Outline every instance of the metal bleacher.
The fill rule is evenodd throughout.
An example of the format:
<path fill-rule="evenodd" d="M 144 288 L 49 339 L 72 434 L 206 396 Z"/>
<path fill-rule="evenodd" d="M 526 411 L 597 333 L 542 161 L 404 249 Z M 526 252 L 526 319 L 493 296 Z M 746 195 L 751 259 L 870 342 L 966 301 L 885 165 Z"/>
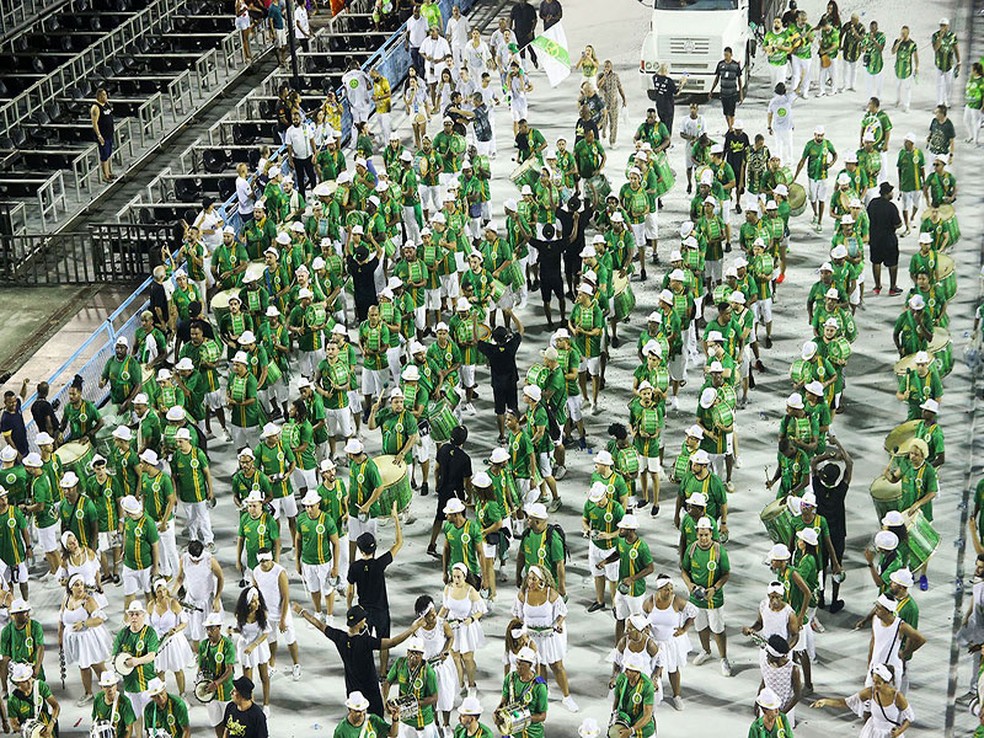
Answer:
<path fill-rule="evenodd" d="M 188 120 L 203 102 L 216 96 L 242 69 L 241 37 L 233 26 L 234 0 L 72 0 L 26 23 L 0 43 L 0 63 L 4 71 L 0 80 L 0 205 L 23 215 L 14 222 L 3 223 L 3 229 L 19 227 L 46 233 L 88 205 L 103 185 L 90 118 L 90 109 L 97 89 L 106 88 L 116 124 L 113 166 L 118 175 L 152 149 L 171 132 Z M 253 42 L 260 52 L 270 41 L 261 35 Z"/>

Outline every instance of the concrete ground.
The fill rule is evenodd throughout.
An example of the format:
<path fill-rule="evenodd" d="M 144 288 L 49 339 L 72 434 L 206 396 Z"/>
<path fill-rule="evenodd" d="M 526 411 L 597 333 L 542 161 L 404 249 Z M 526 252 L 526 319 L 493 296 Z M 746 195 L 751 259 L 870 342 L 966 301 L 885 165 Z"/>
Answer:
<path fill-rule="evenodd" d="M 757 647 L 739 634 L 740 626 L 751 623 L 771 573 L 762 561 L 770 546 L 757 514 L 773 496 L 763 488 L 764 467 L 774 468 L 778 424 L 789 389 L 788 369 L 807 335 L 804 299 L 826 254 L 832 232 L 814 233 L 805 214 L 792 224 L 790 267 L 776 307 L 774 347 L 762 355 L 769 372 L 760 375 L 749 406 L 738 418 L 742 465 L 735 473 L 736 492 L 730 498 L 732 580 L 726 586 L 729 651 L 735 673 L 731 679 L 722 676 L 716 662 L 683 669 L 684 712 L 662 705 L 656 712 L 662 735 L 709 735 L 745 736 L 759 679 Z M 857 317 L 860 332 L 849 367 L 846 412 L 835 420 L 836 435 L 856 458 L 854 481 L 848 499 L 849 535 L 842 595 L 848 605 L 839 615 L 819 614 L 827 632 L 817 635 L 818 662 L 814 670 L 815 696 L 846 696 L 860 688 L 865 672 L 868 634 L 851 628 L 868 610 L 875 595 L 861 554 L 879 526 L 866 489 L 888 461 L 881 445 L 885 434 L 906 417 L 903 405 L 894 399 L 892 325 L 904 302 L 885 295 L 868 297 Z M 929 641 L 912 662 L 909 697 L 918 718 L 907 736 L 968 735 L 976 724 L 963 703 L 956 705 L 955 732 L 948 732 L 953 705 L 952 678 L 960 696 L 970 683 L 971 665 L 964 655 L 953 660 L 952 631 L 960 591 L 953 580 L 967 580 L 962 529 L 966 493 L 981 473 L 975 454 L 975 404 L 969 371 L 959 362 L 945 383 L 946 395 L 940 419 L 947 437 L 947 455 L 936 512 L 936 526 L 944 538 L 931 564 L 929 592 L 913 592 L 921 612 L 920 628 Z M 585 612 L 593 594 L 584 541 L 575 534 L 591 468 L 591 453 L 568 452 L 568 476 L 559 484 L 565 505 L 554 518 L 568 530 L 574 557 L 569 567 L 568 670 L 580 714 L 565 711 L 552 679 L 546 735 L 570 737 L 585 716 L 606 725 L 611 707 L 605 686 L 614 625 L 610 614 Z M 637 52 L 649 21 L 646 8 L 627 3 L 606 15 L 593 4 L 567 2 L 564 22 L 572 56 L 592 42 L 601 58 L 614 60 L 630 100 L 621 140 L 609 154 L 609 173 L 616 185 L 631 147 L 630 137 L 648 105 L 637 80 Z M 298 627 L 304 676 L 297 684 L 281 673 L 272 681 L 273 736 L 294 738 L 322 735 L 344 717 L 342 675 L 335 649 L 313 629 Z M 982 226 L 982 214 L 974 206 L 984 193 L 979 154 L 960 144 L 954 169 L 961 186 L 958 210 L 964 237 L 954 253 L 961 287 L 950 307 L 955 358 L 962 356 L 979 296 L 979 253 L 974 236 Z M 440 596 L 439 568 L 424 552 L 434 496 L 413 503 L 420 520 L 407 528 L 408 539 L 388 582 L 395 631 L 411 623 L 413 600 L 422 593 Z M 604 444 L 608 423 L 626 418 L 631 373 L 636 365 L 632 344 L 656 298 L 655 268 L 646 283 L 633 285 L 638 301 L 623 347 L 613 353 L 599 415 L 586 418 L 593 446 Z M 855 148 L 865 97 L 861 90 L 797 105 L 795 145 L 801 147 L 815 124 L 822 123 L 840 152 Z M 551 90 L 542 72 L 534 72 L 530 118 L 551 143 L 559 134 L 571 135 L 576 114 L 577 75 Z M 502 640 L 513 589 L 504 583 L 495 610 L 484 622 L 487 644 L 477 655 L 479 693 L 489 725 L 501 683 Z M 218 531 L 219 559 L 227 569 L 226 610 L 232 609 L 237 590 L 232 570 L 236 517 L 227 493 L 234 463 L 231 444 L 215 443 L 213 459 L 220 503 L 212 514 Z M 932 63 L 927 41 L 941 9 L 920 13 L 926 5 L 876 0 L 866 4 L 866 19 L 878 18 L 890 39 L 900 22 L 907 22 L 920 46 L 924 70 Z M 921 76 L 910 114 L 892 108 L 894 90 L 884 94 L 896 143 L 909 130 L 925 135 L 935 97 L 930 75 Z M 657 570 L 675 574 L 676 533 L 668 504 L 656 520 L 644 514 L 641 532 L 653 551 Z M 857 735 L 862 724 L 845 711 L 814 711 L 803 705 L 798 710 L 797 736 Z M 494 162 L 493 201 L 499 218 L 503 199 L 512 196 L 508 110 L 495 114 L 500 155 Z M 465 418 L 471 434 L 467 447 L 477 469 L 496 441 L 488 389 L 483 389 L 477 418 Z M 665 434 L 670 461 L 694 415 L 698 382 L 692 373 L 678 412 L 669 412 Z M 688 205 L 682 184 L 667 196 L 660 217 L 660 253 L 665 261 Z M 739 111 L 749 135 L 764 130 L 768 96 L 761 67 L 755 68 L 749 96 Z M 539 309 L 532 305 L 520 315 L 528 328 L 520 365 L 532 364 L 548 339 Z M 78 673 L 69 673 L 68 693 L 54 690 L 63 701 L 62 735 L 81 735 L 88 722 L 77 723 L 85 711 L 72 704 L 79 693 Z M 34 585 L 31 600 L 52 644 L 59 592 L 54 586 Z M 716 103 L 703 110 L 712 133 L 723 134 L 725 124 Z M 194 736 L 207 736 L 204 707 L 192 706 Z M 683 148 L 679 140 L 669 156 L 680 178 L 683 173 Z M 915 235 L 903 240 L 902 272 L 916 246 Z M 110 592 L 114 628 L 120 623 L 120 592 Z M 822 10 L 819 1 L 802 3 L 814 20 Z M 48 674 L 58 674 L 54 650 L 49 644 Z M 292 578 L 292 596 L 305 600 L 300 582 Z M 385 528 L 380 547 L 389 545 L 392 528 Z M 283 562 L 292 572 L 295 560 L 288 554 Z M 665 485 L 664 500 L 676 492 L 672 485 Z M 369 449 L 378 449 L 378 439 L 369 435 Z"/>

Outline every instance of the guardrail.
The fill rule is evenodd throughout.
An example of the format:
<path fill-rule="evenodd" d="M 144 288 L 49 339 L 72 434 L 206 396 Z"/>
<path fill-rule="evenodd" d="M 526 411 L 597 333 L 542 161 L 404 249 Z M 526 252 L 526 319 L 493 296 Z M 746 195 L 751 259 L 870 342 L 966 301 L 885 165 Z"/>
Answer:
<path fill-rule="evenodd" d="M 149 277 L 108 317 L 103 325 L 87 338 L 65 362 L 47 379 L 50 387 L 49 402 L 58 399 L 64 403 L 71 380 L 77 374 L 84 378 L 83 396 L 99 406 L 108 398 L 108 390 L 98 388 L 98 381 L 105 363 L 112 354 L 117 336 L 126 336 L 132 343 L 139 323 L 139 315 L 150 304 L 145 296 L 153 280 Z M 362 66 L 365 71 L 377 67 L 389 81 L 394 92 L 406 76 L 410 63 L 409 52 L 404 49 L 405 26 L 400 26 Z M 450 17 L 452 5 L 458 4 L 464 14 L 477 4 L 480 0 L 439 0 L 444 19 Z M 230 197 L 220 208 L 226 222 L 238 226 L 237 204 L 235 197 Z M 350 139 L 351 119 L 347 103 L 344 103 L 342 141 Z M 24 403 L 24 411 L 28 409 L 37 397 L 32 393 Z M 286 147 L 280 146 L 274 155 L 278 160 L 283 158 Z M 343 101 L 342 91 L 339 87 L 338 98 Z M 33 419 L 27 425 L 33 426 Z"/>

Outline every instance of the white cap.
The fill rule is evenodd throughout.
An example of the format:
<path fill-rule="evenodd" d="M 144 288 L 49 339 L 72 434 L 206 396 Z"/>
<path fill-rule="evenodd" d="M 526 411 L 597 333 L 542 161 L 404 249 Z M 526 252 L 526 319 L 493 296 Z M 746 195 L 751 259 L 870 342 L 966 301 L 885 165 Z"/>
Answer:
<path fill-rule="evenodd" d="M 321 461 L 319 465 L 320 472 L 326 472 L 337 468 L 336 463 L 329 457 L 327 457 Z"/>
<path fill-rule="evenodd" d="M 121 335 L 116 338 L 115 345 L 120 346 L 120 345 L 125 346 L 129 346 L 129 342 L 127 336 Z"/>
<path fill-rule="evenodd" d="M 723 334 L 719 331 L 710 331 L 707 335 L 705 339 L 708 343 L 722 343 L 724 339 Z"/>
<path fill-rule="evenodd" d="M 624 217 L 621 212 L 617 211 L 611 215 L 610 219 L 612 223 L 624 223 Z"/>
<path fill-rule="evenodd" d="M 420 374 L 417 365 L 410 364 L 403 368 L 401 374 L 401 378 L 408 381 L 419 381 Z"/>
<path fill-rule="evenodd" d="M 890 531 L 879 531 L 875 536 L 875 546 L 880 549 L 889 550 L 894 550 L 897 548 L 899 540 L 896 534 Z"/>
<path fill-rule="evenodd" d="M 669 289 L 665 289 L 660 292 L 659 297 L 660 301 L 673 305 L 674 301 L 674 294 Z"/>
<path fill-rule="evenodd" d="M 182 440 L 191 441 L 191 433 L 190 429 L 186 427 L 182 427 L 177 430 L 175 434 L 176 440 Z"/>
<path fill-rule="evenodd" d="M 527 505 L 525 508 L 525 512 L 529 517 L 544 520 L 548 519 L 548 513 L 546 507 L 541 503 L 537 502 Z"/>
<path fill-rule="evenodd" d="M 772 546 L 768 557 L 772 560 L 787 560 L 791 558 L 791 554 L 788 548 L 785 544 L 779 543 Z"/>

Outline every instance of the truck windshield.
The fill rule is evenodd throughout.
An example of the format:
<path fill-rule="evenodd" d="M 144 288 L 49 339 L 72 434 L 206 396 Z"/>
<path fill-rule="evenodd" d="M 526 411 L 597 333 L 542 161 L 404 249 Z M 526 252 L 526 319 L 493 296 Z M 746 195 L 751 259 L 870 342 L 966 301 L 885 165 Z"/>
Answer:
<path fill-rule="evenodd" d="M 715 11 L 738 9 L 738 0 L 656 0 L 656 10 L 663 10 Z"/>

